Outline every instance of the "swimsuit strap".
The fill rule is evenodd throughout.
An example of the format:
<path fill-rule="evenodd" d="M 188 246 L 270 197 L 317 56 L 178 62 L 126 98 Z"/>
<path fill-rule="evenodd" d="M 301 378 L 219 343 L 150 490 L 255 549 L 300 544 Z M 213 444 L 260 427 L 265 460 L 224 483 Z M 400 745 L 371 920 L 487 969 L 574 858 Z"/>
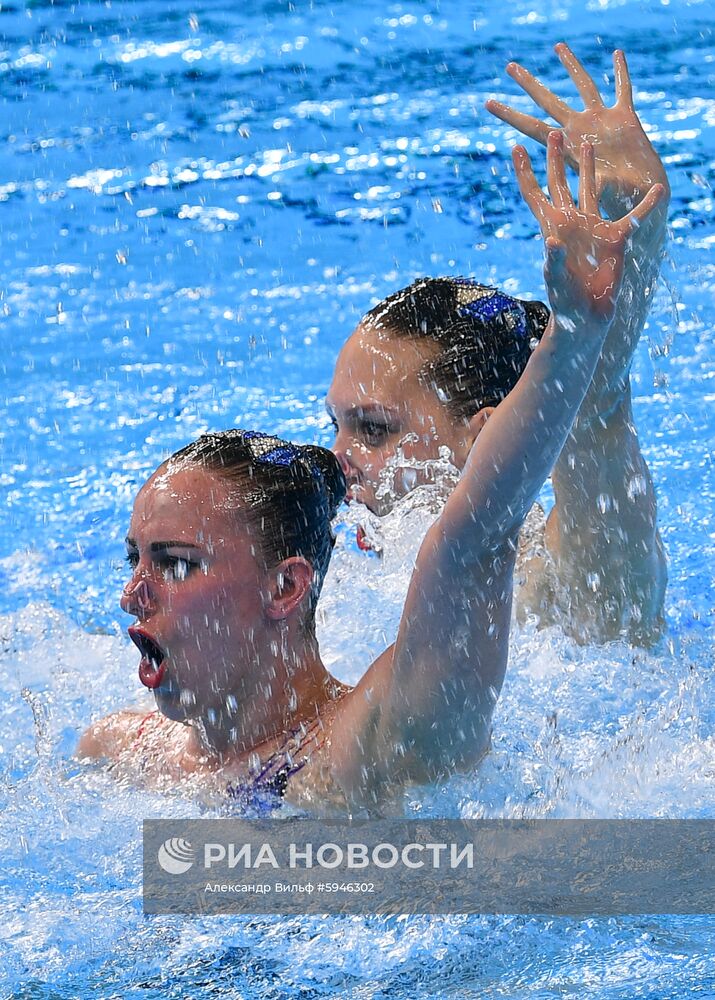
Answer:
<path fill-rule="evenodd" d="M 275 808 L 275 800 L 284 797 L 289 779 L 301 770 L 309 761 L 314 753 L 325 744 L 326 734 L 321 717 L 317 716 L 310 724 L 301 726 L 290 732 L 283 745 L 252 773 L 247 781 L 237 784 L 229 783 L 225 788 L 230 798 L 244 802 L 249 801 L 254 802 L 264 797 L 271 799 Z"/>
<path fill-rule="evenodd" d="M 153 717 L 159 714 L 158 709 L 155 709 L 143 716 L 136 732 L 132 749 L 137 749 L 141 740 L 147 722 Z"/>
<path fill-rule="evenodd" d="M 308 727 L 302 726 L 291 732 L 283 746 L 268 759 L 253 779 L 255 786 L 263 788 L 269 787 L 283 795 L 289 778 L 305 766 L 314 752 L 320 749 L 325 743 L 325 731 L 319 716 Z"/>

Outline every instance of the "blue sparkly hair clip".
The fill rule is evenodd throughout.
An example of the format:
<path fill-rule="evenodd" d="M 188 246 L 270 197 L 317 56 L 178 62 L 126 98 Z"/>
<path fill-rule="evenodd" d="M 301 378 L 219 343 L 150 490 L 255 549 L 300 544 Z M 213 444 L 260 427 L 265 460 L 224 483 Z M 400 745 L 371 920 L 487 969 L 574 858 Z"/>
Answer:
<path fill-rule="evenodd" d="M 302 457 L 299 451 L 294 445 L 258 431 L 245 431 L 242 436 L 245 442 L 249 443 L 250 450 L 255 461 L 260 464 L 289 467 Z"/>
<path fill-rule="evenodd" d="M 468 279 L 456 279 L 459 312 L 463 315 L 468 315 L 487 323 L 499 317 L 508 325 L 512 333 L 518 337 L 527 337 L 527 317 L 523 304 L 518 300 L 497 289 L 481 285 Z"/>
<path fill-rule="evenodd" d="M 300 449 L 291 443 L 263 433 L 258 431 L 244 431 L 243 436 L 244 441 L 248 443 L 254 460 L 259 464 L 289 468 L 302 461 L 306 464 L 314 478 L 318 478 L 321 474 L 317 468 Z"/>

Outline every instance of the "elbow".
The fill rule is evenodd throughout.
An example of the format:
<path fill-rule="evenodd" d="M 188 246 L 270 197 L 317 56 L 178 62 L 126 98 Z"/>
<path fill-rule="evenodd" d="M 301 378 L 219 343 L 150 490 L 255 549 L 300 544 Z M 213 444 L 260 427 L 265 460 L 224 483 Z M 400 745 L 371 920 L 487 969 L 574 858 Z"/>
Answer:
<path fill-rule="evenodd" d="M 454 727 L 448 732 L 444 733 L 441 740 L 433 746 L 431 752 L 422 756 L 419 771 L 422 783 L 433 782 L 445 779 L 455 774 L 464 774 L 472 771 L 478 766 L 490 747 L 491 735 L 491 712 L 487 713 L 474 713 L 470 716 L 456 720 Z"/>

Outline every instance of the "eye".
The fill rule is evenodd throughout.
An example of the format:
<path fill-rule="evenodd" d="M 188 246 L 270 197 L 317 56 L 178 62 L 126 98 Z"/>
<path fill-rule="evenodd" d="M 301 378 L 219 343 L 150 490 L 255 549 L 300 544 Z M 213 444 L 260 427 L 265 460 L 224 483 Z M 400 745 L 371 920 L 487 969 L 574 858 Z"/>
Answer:
<path fill-rule="evenodd" d="M 328 415 L 329 417 L 329 422 L 332 429 L 336 436 L 339 432 L 339 426 L 336 418 L 332 415 Z"/>
<path fill-rule="evenodd" d="M 165 580 L 170 581 L 183 581 L 196 568 L 198 564 L 184 558 L 171 556 L 164 556 L 161 561 L 161 567 Z"/>
<path fill-rule="evenodd" d="M 360 421 L 359 428 L 360 435 L 365 442 L 372 446 L 377 446 L 383 443 L 392 434 L 392 429 L 384 423 L 378 421 L 368 420 Z"/>
<path fill-rule="evenodd" d="M 134 570 L 138 564 L 139 561 L 139 557 L 137 552 L 133 550 L 129 550 L 125 556 L 125 561 L 132 570 Z"/>

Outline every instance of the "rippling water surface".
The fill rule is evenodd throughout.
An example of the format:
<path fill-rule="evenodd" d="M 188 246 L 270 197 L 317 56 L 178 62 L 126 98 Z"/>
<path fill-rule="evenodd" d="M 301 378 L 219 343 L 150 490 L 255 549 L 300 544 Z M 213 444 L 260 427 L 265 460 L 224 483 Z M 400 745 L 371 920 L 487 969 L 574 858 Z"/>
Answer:
<path fill-rule="evenodd" d="M 555 630 L 517 633 L 507 683 L 495 718 L 493 751 L 479 773 L 418 794 L 407 808 L 429 815 L 714 816 L 715 808 L 712 681 L 715 350 L 713 180 L 715 115 L 712 10 L 710 3 L 546 0 L 540 4 L 253 2 L 250 14 L 230 2 L 13 2 L 0 6 L 0 244 L 2 248 L 0 394 L 0 687 L 0 838 L 3 854 L 0 936 L 7 997 L 302 997 L 589 996 L 605 998 L 715 996 L 711 918 L 585 920 L 514 918 L 150 919 L 141 916 L 140 824 L 143 817 L 196 814 L 196 803 L 125 788 L 104 773 L 78 769 L 71 758 L 78 732 L 97 714 L 141 698 L 116 599 L 123 579 L 122 542 L 135 489 L 163 455 L 203 430 L 233 425 L 256 426 L 304 440 L 330 441 L 322 403 L 338 348 L 360 315 L 376 300 L 420 274 L 467 273 L 525 295 L 543 295 L 540 243 L 517 193 L 507 156 L 514 135 L 482 110 L 491 94 L 528 109 L 503 69 L 515 57 L 571 98 L 551 44 L 565 37 L 609 91 L 612 47 L 627 49 L 642 117 L 668 165 L 673 189 L 670 256 L 634 369 L 636 419 L 659 493 L 661 528 L 670 557 L 668 640 L 647 655 L 622 646 L 579 649 Z M 406 521 L 382 566 L 341 541 L 325 597 L 321 629 L 326 659 L 352 681 L 392 634 L 409 570 L 414 524 Z"/>

